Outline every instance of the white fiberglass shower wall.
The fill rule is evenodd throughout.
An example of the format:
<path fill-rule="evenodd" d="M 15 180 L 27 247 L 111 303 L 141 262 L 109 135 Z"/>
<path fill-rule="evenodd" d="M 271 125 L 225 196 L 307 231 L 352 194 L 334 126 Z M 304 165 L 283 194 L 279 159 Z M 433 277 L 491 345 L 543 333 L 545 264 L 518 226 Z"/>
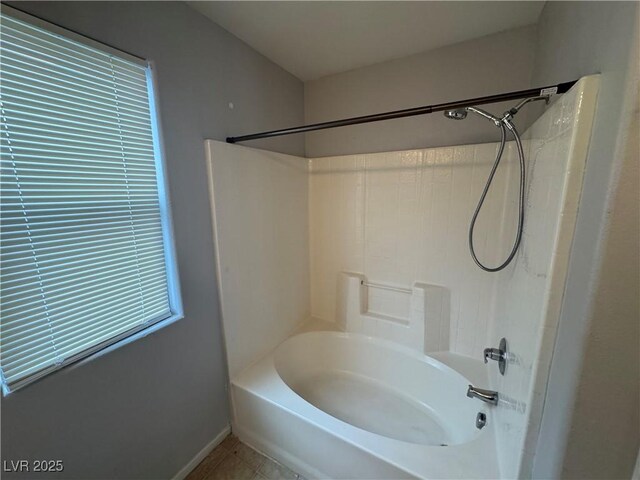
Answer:
<path fill-rule="evenodd" d="M 360 308 L 372 313 L 359 322 L 339 323 L 338 327 L 393 341 L 412 321 L 412 291 L 437 292 L 438 310 L 424 315 L 425 323 L 436 322 L 425 330 L 425 344 L 459 355 L 476 358 L 480 368 L 490 371 L 489 387 L 499 391 L 501 402 L 491 411 L 490 426 L 495 429 L 497 460 L 503 478 L 527 477 L 530 472 L 561 301 L 597 91 L 598 77 L 586 77 L 548 107 L 524 136 L 527 171 L 526 210 L 523 242 L 513 263 L 504 271 L 489 274 L 475 266 L 468 252 L 468 224 L 495 157 L 496 143 L 312 159 L 304 159 L 209 141 L 208 148 L 224 327 L 232 384 L 239 373 L 277 345 L 312 316 L 332 323 L 341 309 L 341 272 L 350 272 L 367 285 Z M 509 251 L 516 222 L 518 169 L 515 148 L 510 144 L 478 221 L 476 236 L 477 255 L 489 265 L 499 263 Z M 509 343 L 510 361 L 504 378 L 497 373 L 497 364 L 480 365 L 483 347 L 495 347 L 504 335 Z M 279 179 L 271 173 L 278 171 L 288 176 Z"/>

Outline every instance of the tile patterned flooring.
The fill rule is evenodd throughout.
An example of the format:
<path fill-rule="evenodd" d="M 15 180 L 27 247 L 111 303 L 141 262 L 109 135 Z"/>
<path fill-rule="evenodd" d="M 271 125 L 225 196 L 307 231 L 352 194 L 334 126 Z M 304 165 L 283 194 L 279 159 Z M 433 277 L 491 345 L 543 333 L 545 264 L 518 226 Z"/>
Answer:
<path fill-rule="evenodd" d="M 189 474 L 186 480 L 307 480 L 286 467 L 274 461 L 241 442 L 231 433 Z"/>

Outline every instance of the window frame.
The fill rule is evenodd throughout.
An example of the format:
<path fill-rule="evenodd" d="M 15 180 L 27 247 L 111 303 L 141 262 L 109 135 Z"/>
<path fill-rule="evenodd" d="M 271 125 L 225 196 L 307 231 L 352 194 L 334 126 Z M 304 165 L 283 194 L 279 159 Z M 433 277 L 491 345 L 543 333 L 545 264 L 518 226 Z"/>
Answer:
<path fill-rule="evenodd" d="M 1 13 L 45 30 L 52 33 L 140 65 L 145 68 L 154 156 L 162 232 L 169 301 L 170 314 L 147 322 L 106 340 L 67 358 L 61 363 L 52 365 L 9 386 L 0 368 L 0 380 L 4 397 L 45 377 L 68 367 L 74 368 L 146 336 L 184 317 L 175 244 L 173 223 L 162 132 L 154 62 L 134 55 L 40 18 L 4 4 L 0 4 Z"/>

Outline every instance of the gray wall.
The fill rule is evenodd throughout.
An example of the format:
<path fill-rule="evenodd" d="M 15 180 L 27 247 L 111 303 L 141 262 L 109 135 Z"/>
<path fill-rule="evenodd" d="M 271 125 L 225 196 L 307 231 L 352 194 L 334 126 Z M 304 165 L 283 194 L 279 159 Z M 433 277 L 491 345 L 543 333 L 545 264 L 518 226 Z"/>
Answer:
<path fill-rule="evenodd" d="M 640 443 L 639 385 L 640 367 L 639 252 L 638 94 L 638 34 L 637 30 L 638 4 L 631 2 L 548 2 L 541 15 L 533 81 L 544 83 L 601 72 L 601 83 L 568 277 L 533 473 L 536 478 L 630 478 Z"/>
<path fill-rule="evenodd" d="M 530 26 L 500 33 L 392 61 L 382 63 L 326 77 L 305 83 L 305 122 L 312 123 L 406 108 L 529 88 L 532 70 L 536 36 L 536 27 Z M 434 114 L 320 131 L 306 134 L 306 154 L 311 157 L 398 150 L 495 141 L 499 139 L 498 129 L 484 119 L 469 117 L 466 121 L 453 123 L 439 114 Z M 490 111 L 501 113 L 507 108 L 504 103 L 484 107 Z M 515 122 L 523 131 L 528 125 L 524 111 Z"/>
<path fill-rule="evenodd" d="M 14 6 L 155 62 L 161 117 L 185 318 L 140 340 L 127 345 L 83 365 L 54 374 L 2 400 L 2 459 L 62 459 L 66 470 L 59 478 L 170 478 L 229 423 L 229 407 L 225 389 L 226 373 L 220 322 L 205 165 L 204 138 L 223 139 L 228 135 L 300 124 L 303 120 L 303 86 L 301 82 L 183 3 L 20 2 Z M 305 153 L 301 136 L 278 139 L 255 145 L 297 155 Z M 27 478 L 23 474 L 5 478 Z M 229 109 L 228 102 L 233 102 L 236 109 Z"/>

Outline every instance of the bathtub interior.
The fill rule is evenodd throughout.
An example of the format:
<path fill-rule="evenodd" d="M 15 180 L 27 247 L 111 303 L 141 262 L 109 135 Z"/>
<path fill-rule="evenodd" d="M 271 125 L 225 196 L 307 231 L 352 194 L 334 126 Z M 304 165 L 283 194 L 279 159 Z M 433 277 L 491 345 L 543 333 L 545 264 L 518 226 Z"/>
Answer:
<path fill-rule="evenodd" d="M 432 408 L 381 383 L 370 378 L 347 371 L 324 371 L 294 384 L 288 384 L 290 388 L 307 401 L 321 410 L 340 420 L 367 431 L 391 438 L 411 443 L 446 446 L 452 443 L 453 436 L 448 430 L 447 425 Z"/>
<path fill-rule="evenodd" d="M 467 398 L 465 394 L 469 381 L 459 373 L 434 359 L 393 343 L 357 334 L 311 332 L 296 336 L 284 342 L 276 351 L 274 358 L 276 371 L 289 388 L 317 408 L 347 423 L 371 432 L 405 442 L 435 446 L 447 446 L 465 443 L 477 437 L 479 432 L 475 427 L 475 418 L 481 407 Z"/>

